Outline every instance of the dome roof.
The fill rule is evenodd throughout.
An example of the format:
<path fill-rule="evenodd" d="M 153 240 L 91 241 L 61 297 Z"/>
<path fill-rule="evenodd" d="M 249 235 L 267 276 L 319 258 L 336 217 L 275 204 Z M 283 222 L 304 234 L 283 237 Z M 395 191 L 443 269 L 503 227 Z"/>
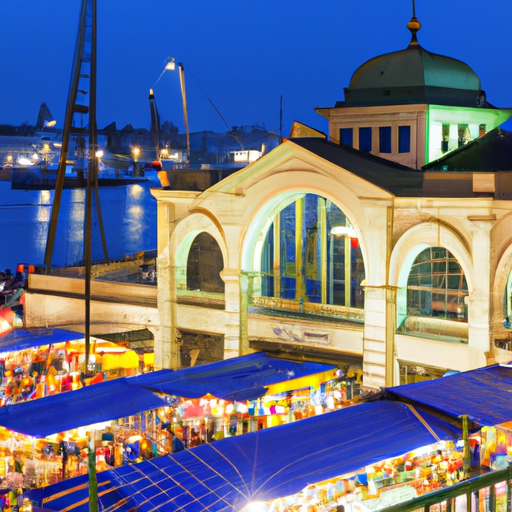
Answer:
<path fill-rule="evenodd" d="M 444 105 L 482 107 L 487 106 L 485 95 L 482 91 L 479 76 L 466 64 L 459 60 L 429 52 L 418 44 L 416 33 L 422 27 L 414 15 L 407 26 L 412 34 L 411 42 L 406 49 L 375 57 L 362 64 L 353 74 L 349 87 L 345 89 L 345 106 L 402 104 L 424 103 Z"/>
<path fill-rule="evenodd" d="M 481 87 L 480 79 L 470 67 L 462 61 L 429 52 L 419 45 L 415 45 L 403 50 L 390 53 L 373 58 L 366 62 L 355 71 L 350 82 L 350 89 L 430 86 L 479 91 Z"/>

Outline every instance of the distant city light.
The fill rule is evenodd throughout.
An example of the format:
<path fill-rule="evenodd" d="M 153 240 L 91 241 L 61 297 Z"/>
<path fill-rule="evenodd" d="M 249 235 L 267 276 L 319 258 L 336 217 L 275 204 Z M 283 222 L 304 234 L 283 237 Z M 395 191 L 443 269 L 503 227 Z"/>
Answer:
<path fill-rule="evenodd" d="M 29 166 L 33 165 L 33 162 L 29 159 L 25 157 L 20 157 L 19 159 L 18 157 L 17 163 L 23 166 Z"/>

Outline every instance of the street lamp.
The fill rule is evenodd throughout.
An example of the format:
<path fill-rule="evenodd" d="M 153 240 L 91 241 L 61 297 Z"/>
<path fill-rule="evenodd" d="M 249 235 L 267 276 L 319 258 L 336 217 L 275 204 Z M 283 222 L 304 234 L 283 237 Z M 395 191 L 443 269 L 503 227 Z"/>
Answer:
<path fill-rule="evenodd" d="M 138 146 L 134 146 L 133 148 L 132 146 L 133 166 L 133 175 L 138 177 L 139 173 L 138 162 L 140 156 L 141 150 Z"/>
<path fill-rule="evenodd" d="M 178 63 L 181 93 L 182 97 L 183 109 L 184 121 L 186 133 L 187 153 L 187 162 L 190 158 L 190 137 L 188 121 L 188 114 L 186 97 L 185 82 L 184 68 L 182 63 Z M 175 70 L 176 66 L 175 59 L 171 57 L 168 57 L 168 61 L 163 71 L 170 70 Z"/>

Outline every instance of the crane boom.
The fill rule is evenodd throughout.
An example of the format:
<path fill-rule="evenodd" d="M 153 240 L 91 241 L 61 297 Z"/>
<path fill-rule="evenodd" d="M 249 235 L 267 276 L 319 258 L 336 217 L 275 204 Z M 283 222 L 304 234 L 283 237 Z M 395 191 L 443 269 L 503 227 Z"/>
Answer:
<path fill-rule="evenodd" d="M 184 68 L 181 62 L 178 64 L 179 70 L 180 84 L 181 90 L 183 107 L 184 121 L 186 131 L 187 153 L 187 161 L 190 160 L 190 137 L 188 121 L 188 116 L 186 96 L 185 85 L 185 81 Z"/>

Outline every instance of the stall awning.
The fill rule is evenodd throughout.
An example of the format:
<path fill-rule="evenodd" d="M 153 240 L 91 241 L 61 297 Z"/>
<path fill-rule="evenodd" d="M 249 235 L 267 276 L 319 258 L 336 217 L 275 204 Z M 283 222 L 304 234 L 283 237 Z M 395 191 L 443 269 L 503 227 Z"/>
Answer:
<path fill-rule="evenodd" d="M 385 389 L 385 397 L 397 399 L 406 399 L 412 403 L 421 404 L 455 418 L 463 414 L 468 414 L 468 419 L 482 426 L 491 426 L 512 421 L 512 365 L 494 365 L 488 367 L 452 374 L 438 379 L 395 387 Z"/>
<path fill-rule="evenodd" d="M 61 329 L 49 329 L 39 328 L 37 329 L 15 329 L 7 334 L 0 337 L 0 352 L 7 352 L 37 347 L 84 338 L 85 334 Z"/>
<path fill-rule="evenodd" d="M 92 385 L 76 390 L 16 404 L 0 407 L 0 425 L 17 432 L 35 437 L 41 437 L 100 422 L 121 418 L 167 405 L 166 401 L 149 391 L 139 387 L 130 385 L 129 379 L 118 379 Z"/>
<path fill-rule="evenodd" d="M 164 456 L 137 464 L 124 466 L 97 474 L 100 511 L 117 502 L 116 510 L 120 512 L 132 510 L 145 511 L 218 512 L 240 510 L 250 502 L 264 501 L 293 494 L 310 484 L 336 477 L 390 457 L 398 456 L 437 441 L 436 436 L 446 439 L 450 437 L 434 427 L 429 429 L 407 405 L 394 402 L 371 402 L 343 409 L 284 425 L 219 441 L 175 454 Z M 58 510 L 88 511 L 86 478 L 80 477 L 29 493 L 32 498 L 46 506 Z"/>
<path fill-rule="evenodd" d="M 229 400 L 251 400 L 265 395 L 268 387 L 274 384 L 295 381 L 300 378 L 320 373 L 333 371 L 331 378 L 335 378 L 336 366 L 307 362 L 299 362 L 267 356 L 263 351 L 251 354 L 203 365 L 181 369 L 174 372 L 161 375 L 157 372 L 136 377 L 142 387 L 158 392 L 189 398 L 199 398 L 204 396 L 208 393 L 218 398 Z"/>
<path fill-rule="evenodd" d="M 266 394 L 267 386 L 288 381 L 293 384 L 300 378 L 322 372 L 331 372 L 334 379 L 335 367 L 313 363 L 303 363 L 269 357 L 263 353 L 256 353 L 214 363 L 178 370 L 161 370 L 133 377 L 125 377 L 85 387 L 81 389 L 0 408 L 0 425 L 14 431 L 33 436 L 39 437 L 102 421 L 112 420 L 167 405 L 163 398 L 157 397 L 153 392 L 165 393 L 187 398 L 198 398 L 210 393 L 216 397 L 231 400 L 245 400 L 257 398 Z M 69 411 L 66 415 L 54 414 L 56 410 Z M 36 423 L 32 418 L 38 418 Z"/>

